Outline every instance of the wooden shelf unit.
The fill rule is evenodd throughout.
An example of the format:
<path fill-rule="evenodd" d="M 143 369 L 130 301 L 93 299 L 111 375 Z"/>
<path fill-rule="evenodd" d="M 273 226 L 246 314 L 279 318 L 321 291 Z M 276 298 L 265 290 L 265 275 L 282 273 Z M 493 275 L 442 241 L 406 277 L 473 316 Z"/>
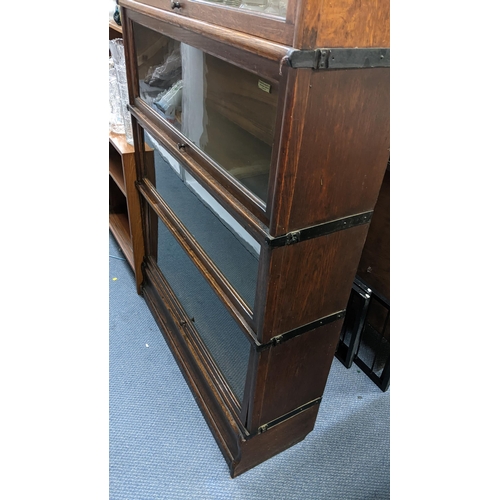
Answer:
<path fill-rule="evenodd" d="M 233 478 L 304 439 L 313 428 L 338 342 L 349 296 L 389 157 L 389 0 L 362 4 L 353 0 L 336 0 L 320 3 L 315 0 L 290 0 L 285 18 L 240 10 L 213 3 L 184 0 L 170 4 L 160 0 L 120 0 L 134 138 L 137 150 L 136 185 L 142 216 L 142 292 L 228 464 Z M 161 100 L 179 81 L 179 69 L 183 80 L 181 104 L 168 101 L 170 115 L 159 112 Z M 169 166 L 150 153 L 147 142 L 148 135 L 167 152 Z M 185 187 L 178 187 L 164 172 L 171 167 Z M 210 221 L 203 207 L 207 207 L 231 234 Z M 255 252 L 255 258 L 243 263 L 248 244 Z M 125 169 L 127 202 L 131 186 Z M 188 203 L 192 192 L 199 199 Z M 130 227 L 135 223 L 129 210 Z"/>
<path fill-rule="evenodd" d="M 144 249 L 140 208 L 138 194 L 135 184 L 136 176 L 135 153 L 134 148 L 126 142 L 125 135 L 109 132 L 109 180 L 110 184 L 109 197 L 109 226 L 132 269 L 135 273 L 137 292 L 141 293 L 142 274 L 141 265 L 144 254 Z M 152 154 L 152 150 L 148 149 L 148 153 Z"/>
<path fill-rule="evenodd" d="M 126 141 L 124 135 L 116 134 L 110 131 L 109 136 L 109 165 L 110 187 L 109 195 L 110 201 L 109 226 L 128 262 L 135 273 L 135 265 L 133 255 L 132 237 L 128 212 L 127 193 L 125 181 L 125 170 L 135 170 L 134 149 Z"/>
<path fill-rule="evenodd" d="M 122 31 L 122 27 L 118 25 L 115 21 L 110 19 L 109 22 L 109 40 L 111 40 L 117 38 L 121 38 L 123 35 Z"/>

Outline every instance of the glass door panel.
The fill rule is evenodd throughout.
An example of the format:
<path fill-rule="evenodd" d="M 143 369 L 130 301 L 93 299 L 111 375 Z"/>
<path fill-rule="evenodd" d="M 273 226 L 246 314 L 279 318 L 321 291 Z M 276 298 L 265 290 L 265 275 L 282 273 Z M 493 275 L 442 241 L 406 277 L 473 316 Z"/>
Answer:
<path fill-rule="evenodd" d="M 222 5 L 248 11 L 263 13 L 285 18 L 286 16 L 288 4 L 288 0 L 205 0 L 208 2 Z"/>
<path fill-rule="evenodd" d="M 183 169 L 182 165 L 175 161 L 161 145 L 146 132 L 144 142 L 154 150 L 154 179 L 150 179 L 158 192 L 178 218 L 248 306 L 253 309 L 257 285 L 260 245 L 198 182 Z"/>
<path fill-rule="evenodd" d="M 150 209 L 151 219 L 157 221 L 157 238 L 151 253 L 155 258 L 157 264 L 166 279 L 209 353 L 234 394 L 241 404 L 243 397 L 250 350 L 249 342 L 237 324 L 211 287 L 172 234 L 159 218 Z"/>
<path fill-rule="evenodd" d="M 134 22 L 134 36 L 139 80 L 140 98 L 214 161 L 220 167 L 260 199 L 266 203 L 277 107 L 278 85 L 227 62 L 205 53 L 198 49 L 165 36 Z"/>

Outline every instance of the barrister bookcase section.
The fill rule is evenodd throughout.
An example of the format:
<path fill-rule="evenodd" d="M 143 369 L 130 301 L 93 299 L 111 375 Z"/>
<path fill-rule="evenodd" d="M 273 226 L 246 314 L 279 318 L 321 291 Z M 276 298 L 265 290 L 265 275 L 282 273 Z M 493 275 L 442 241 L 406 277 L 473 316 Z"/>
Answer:
<path fill-rule="evenodd" d="M 389 156 L 389 87 L 388 2 L 364 4 L 348 0 L 321 6 L 311 0 L 227 2 L 124 0 L 120 1 L 136 152 L 135 172 L 143 248 L 141 290 L 229 466 L 231 476 L 237 476 L 305 438 L 312 431 L 339 338 L 345 311 Z M 120 214 L 120 198 L 117 194 L 115 211 Z"/>

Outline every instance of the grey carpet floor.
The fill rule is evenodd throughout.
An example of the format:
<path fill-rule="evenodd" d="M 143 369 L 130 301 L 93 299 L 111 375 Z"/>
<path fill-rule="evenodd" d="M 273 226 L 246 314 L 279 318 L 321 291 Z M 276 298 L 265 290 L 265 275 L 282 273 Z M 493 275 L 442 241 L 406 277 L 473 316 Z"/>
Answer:
<path fill-rule="evenodd" d="M 110 500 L 197 499 L 243 500 L 258 499 L 320 499 L 365 500 L 389 498 L 389 444 L 390 391 L 383 393 L 355 366 L 348 370 L 336 358 L 333 363 L 315 428 L 301 443 L 234 479 L 230 478 L 227 465 L 187 386 L 177 365 L 143 298 L 136 294 L 133 275 L 114 239 L 110 234 L 109 283 L 109 340 L 110 344 L 109 419 Z"/>

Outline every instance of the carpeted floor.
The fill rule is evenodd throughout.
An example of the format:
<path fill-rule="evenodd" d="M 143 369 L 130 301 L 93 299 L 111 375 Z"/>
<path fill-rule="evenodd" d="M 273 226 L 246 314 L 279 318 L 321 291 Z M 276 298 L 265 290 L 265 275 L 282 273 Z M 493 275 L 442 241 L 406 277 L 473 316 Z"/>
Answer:
<path fill-rule="evenodd" d="M 334 360 L 315 428 L 301 443 L 234 479 L 230 479 L 228 467 L 187 386 L 143 298 L 136 294 L 133 274 L 114 239 L 110 233 L 109 284 L 109 305 L 110 377 L 109 387 L 110 421 L 110 500 L 197 499 L 237 500 L 302 499 L 372 500 L 389 498 L 389 411 L 390 391 L 383 393 L 355 366 L 348 370 L 338 360 Z"/>

